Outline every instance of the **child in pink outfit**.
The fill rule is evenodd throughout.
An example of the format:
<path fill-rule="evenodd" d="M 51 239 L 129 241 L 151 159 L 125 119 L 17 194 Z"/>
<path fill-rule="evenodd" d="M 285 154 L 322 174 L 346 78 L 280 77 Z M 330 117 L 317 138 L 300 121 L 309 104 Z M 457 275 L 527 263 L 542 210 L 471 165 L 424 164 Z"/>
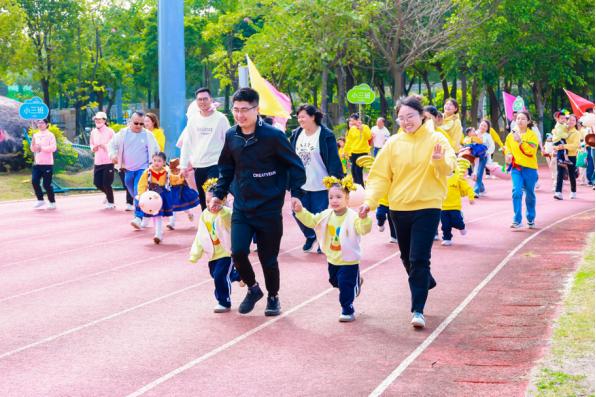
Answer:
<path fill-rule="evenodd" d="M 55 198 L 52 186 L 53 167 L 54 161 L 53 154 L 57 149 L 56 140 L 54 135 L 48 129 L 49 124 L 47 119 L 42 120 L 38 120 L 37 125 L 40 131 L 33 135 L 31 142 L 31 150 L 34 155 L 34 164 L 32 168 L 32 184 L 38 201 L 33 208 L 40 209 L 45 205 L 43 194 L 40 183 L 43 178 L 43 186 L 49 199 L 48 209 L 56 209 Z"/>

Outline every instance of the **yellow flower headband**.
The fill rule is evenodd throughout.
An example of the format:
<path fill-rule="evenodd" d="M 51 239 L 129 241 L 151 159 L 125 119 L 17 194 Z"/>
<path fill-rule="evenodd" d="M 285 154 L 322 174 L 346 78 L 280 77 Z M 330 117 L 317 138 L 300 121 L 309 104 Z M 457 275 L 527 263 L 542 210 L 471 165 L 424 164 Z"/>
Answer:
<path fill-rule="evenodd" d="M 211 191 L 216 185 L 218 181 L 218 178 L 211 178 L 206 180 L 202 187 L 205 192 Z"/>
<path fill-rule="evenodd" d="M 328 190 L 329 189 L 334 186 L 339 186 L 343 188 L 343 189 L 348 192 L 357 190 L 351 176 L 347 176 L 340 180 L 340 179 L 334 176 L 329 176 L 322 179 L 324 184 Z"/>

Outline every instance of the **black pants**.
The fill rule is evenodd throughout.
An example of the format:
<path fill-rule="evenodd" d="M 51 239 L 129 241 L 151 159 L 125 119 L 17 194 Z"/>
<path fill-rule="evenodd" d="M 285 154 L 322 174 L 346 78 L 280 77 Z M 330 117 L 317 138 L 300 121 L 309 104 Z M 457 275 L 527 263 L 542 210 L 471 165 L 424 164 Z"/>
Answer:
<path fill-rule="evenodd" d="M 126 203 L 132 206 L 134 201 L 132 196 L 126 187 L 125 179 L 125 175 L 126 171 L 124 169 L 120 169 L 118 172 L 122 185 L 123 186 L 125 191 L 126 191 Z"/>
<path fill-rule="evenodd" d="M 571 192 L 576 192 L 576 156 L 569 156 L 569 159 L 572 164 L 567 165 L 567 169 L 571 190 Z M 564 174 L 566 172 L 564 167 L 557 166 L 557 173 L 556 192 L 561 193 L 563 184 Z"/>
<path fill-rule="evenodd" d="M 232 216 L 232 228 L 231 237 L 233 262 L 240 275 L 242 280 L 249 286 L 255 285 L 256 281 L 254 271 L 248 257 L 250 245 L 253 235 L 256 235 L 256 239 L 258 243 L 258 256 L 264 273 L 265 283 L 269 296 L 277 296 L 279 289 L 280 282 L 278 262 L 278 257 L 283 229 L 282 217 L 281 213 L 249 215 L 235 209 Z"/>
<path fill-rule="evenodd" d="M 397 236 L 402 262 L 408 274 L 411 294 L 411 311 L 423 313 L 428 294 L 428 290 L 434 287 L 436 283 L 431 274 L 430 265 L 431 251 L 435 234 L 440 220 L 440 209 L 423 209 L 411 211 L 390 211 L 390 215 L 396 228 Z"/>
<path fill-rule="evenodd" d="M 33 165 L 32 170 L 32 183 L 34 190 L 36 196 L 39 201 L 43 201 L 43 192 L 40 183 L 43 178 L 43 187 L 46 192 L 49 202 L 54 203 L 55 201 L 55 197 L 52 185 L 53 169 L 53 165 Z"/>
<path fill-rule="evenodd" d="M 364 186 L 363 173 L 363 168 L 358 166 L 356 163 L 356 161 L 359 157 L 367 155 L 367 153 L 359 153 L 355 154 L 352 154 L 350 158 L 351 162 L 351 170 L 352 176 L 354 183 L 357 183 L 363 186 Z"/>
<path fill-rule="evenodd" d="M 207 208 L 206 203 L 206 196 L 204 191 L 202 187 L 206 180 L 212 178 L 217 178 L 219 175 L 219 170 L 217 165 L 207 167 L 203 168 L 194 168 L 194 176 L 199 196 L 201 208 L 204 210 Z"/>
<path fill-rule="evenodd" d="M 94 165 L 94 177 L 93 182 L 97 189 L 105 193 L 108 203 L 113 204 L 114 202 L 114 197 L 113 193 L 112 184 L 114 180 L 114 164 L 105 164 L 101 165 Z"/>

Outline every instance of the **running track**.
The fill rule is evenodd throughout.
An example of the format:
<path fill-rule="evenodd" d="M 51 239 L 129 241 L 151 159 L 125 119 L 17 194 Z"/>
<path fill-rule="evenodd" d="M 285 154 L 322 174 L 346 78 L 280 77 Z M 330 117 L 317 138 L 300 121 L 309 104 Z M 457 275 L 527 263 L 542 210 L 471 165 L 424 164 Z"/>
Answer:
<path fill-rule="evenodd" d="M 152 229 L 134 232 L 129 225 L 130 213 L 102 210 L 100 195 L 58 197 L 58 211 L 32 211 L 30 202 L 0 203 L 0 227 L 4 232 L 0 247 L 0 396 L 220 396 L 224 395 L 267 396 L 360 396 L 373 395 L 406 396 L 523 396 L 533 364 L 543 355 L 566 277 L 576 268 L 587 233 L 594 231 L 594 192 L 579 186 L 578 200 L 553 201 L 546 171 L 542 173 L 542 190 L 538 191 L 537 230 L 509 231 L 511 216 L 510 181 L 486 180 L 488 195 L 472 206 L 463 204 L 469 232 L 465 238 L 456 233 L 453 247 L 442 247 L 438 241 L 433 249 L 432 268 L 439 285 L 430 294 L 426 310 L 427 329 L 415 332 L 409 324 L 409 291 L 396 246 L 388 243 L 389 235 L 375 230 L 364 238 L 363 290 L 356 302 L 357 322 L 339 324 L 338 292 L 328 287 L 325 257 L 301 252 L 303 239 L 288 210 L 284 210 L 284 234 L 280 256 L 282 317 L 264 318 L 262 301 L 250 315 L 240 316 L 235 310 L 245 291 L 234 284 L 232 313 L 214 315 L 213 285 L 205 265 L 192 265 L 185 262 L 195 231 L 186 219 L 179 218 L 177 231 L 166 233 L 163 245 L 152 244 Z"/>

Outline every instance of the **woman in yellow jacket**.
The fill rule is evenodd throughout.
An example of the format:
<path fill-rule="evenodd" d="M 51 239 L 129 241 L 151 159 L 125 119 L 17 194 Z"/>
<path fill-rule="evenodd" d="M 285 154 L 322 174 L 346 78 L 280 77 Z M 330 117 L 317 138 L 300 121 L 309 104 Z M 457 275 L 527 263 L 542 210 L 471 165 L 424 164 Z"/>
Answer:
<path fill-rule="evenodd" d="M 513 185 L 512 196 L 514 214 L 513 221 L 510 227 L 514 230 L 518 229 L 522 227 L 522 200 L 523 194 L 525 191 L 526 215 L 528 228 L 532 229 L 535 228 L 535 221 L 536 213 L 535 206 L 536 202 L 535 187 L 538 180 L 538 174 L 537 170 L 538 166 L 536 153 L 539 145 L 538 138 L 532 129 L 532 122 L 529 113 L 525 111 L 522 111 L 517 114 L 516 119 L 517 125 L 514 130 L 507 135 L 505 142 L 505 159 L 511 170 L 511 177 Z"/>
<path fill-rule="evenodd" d="M 553 147 L 554 151 L 566 150 L 569 158 L 570 164 L 567 165 L 565 170 L 565 166 L 557 166 L 557 173 L 556 186 L 554 198 L 558 200 L 563 200 L 562 193 L 564 174 L 567 171 L 571 188 L 570 199 L 576 199 L 576 165 L 577 155 L 580 144 L 581 134 L 577 129 L 577 119 L 575 115 L 571 114 L 567 120 L 567 138 L 565 144 L 558 144 Z"/>
<path fill-rule="evenodd" d="M 443 124 L 440 125 L 441 128 L 448 133 L 454 145 L 454 149 L 458 151 L 461 146 L 461 143 L 464 137 L 463 132 L 462 126 L 459 114 L 459 108 L 458 104 L 456 100 L 452 98 L 447 98 L 444 103 L 444 117 Z"/>
<path fill-rule="evenodd" d="M 442 204 L 447 192 L 447 178 L 454 170 L 456 163 L 456 154 L 444 136 L 434 130 L 432 122 L 425 120 L 422 105 L 417 97 L 407 97 L 398 104 L 397 111 L 401 130 L 388 140 L 374 162 L 367 181 L 365 201 L 360 210 L 363 214 L 377 207 L 380 200 L 388 194 L 390 215 L 396 228 L 397 238 L 403 264 L 409 276 L 412 304 L 411 308 L 412 316 L 411 325 L 421 328 L 425 326 L 423 312 L 429 290 L 437 284 L 430 273 L 430 260 L 433 241 L 439 223 Z"/>
<path fill-rule="evenodd" d="M 351 163 L 351 170 L 353 181 L 358 184 L 364 186 L 363 172 L 363 168 L 357 165 L 356 161 L 359 157 L 370 154 L 370 149 L 369 141 L 372 137 L 372 133 L 370 129 L 367 125 L 363 125 L 357 113 L 351 115 L 349 120 L 350 128 L 346 135 L 346 141 L 344 149 L 345 156 L 349 156 Z"/>
<path fill-rule="evenodd" d="M 147 130 L 151 131 L 155 138 L 159 146 L 161 152 L 164 152 L 165 148 L 165 135 L 163 129 L 160 128 L 159 120 L 156 114 L 152 113 L 146 113 L 144 120 L 144 126 Z"/>

